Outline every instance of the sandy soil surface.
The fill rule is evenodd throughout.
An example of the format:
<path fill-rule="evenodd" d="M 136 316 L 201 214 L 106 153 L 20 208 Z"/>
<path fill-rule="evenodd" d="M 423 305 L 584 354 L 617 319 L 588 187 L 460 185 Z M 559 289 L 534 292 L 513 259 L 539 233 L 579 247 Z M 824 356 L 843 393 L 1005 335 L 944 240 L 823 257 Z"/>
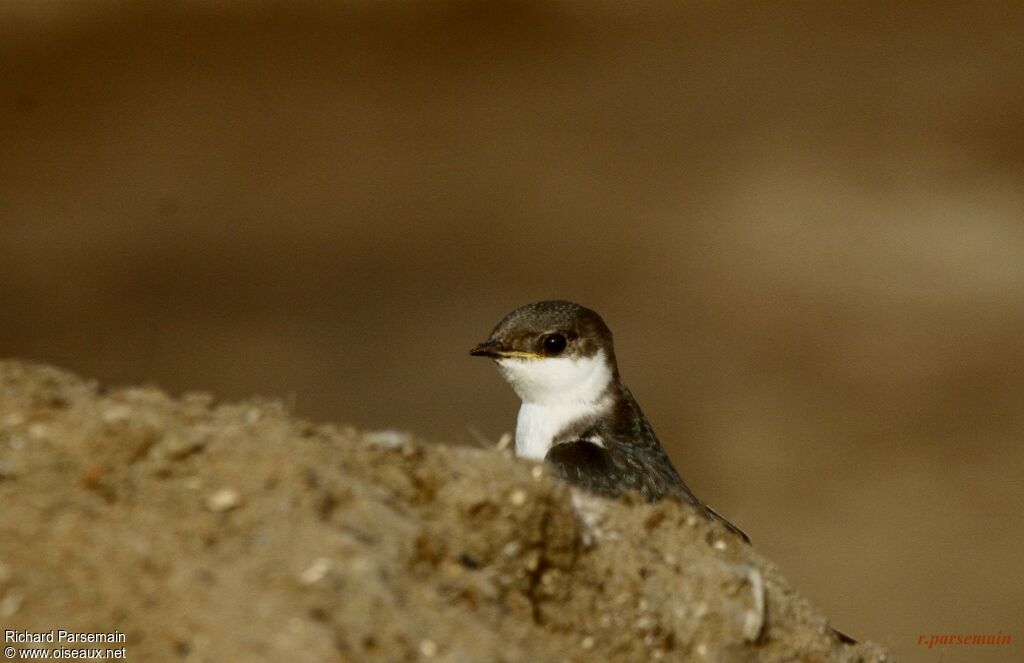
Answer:
<path fill-rule="evenodd" d="M 6 629 L 123 632 L 129 660 L 450 661 L 828 660 L 849 661 L 886 660 L 880 647 L 843 645 L 829 631 L 825 616 L 785 582 L 770 562 L 680 505 L 617 503 L 574 496 L 533 464 L 516 460 L 497 449 L 466 449 L 424 443 L 395 432 L 370 433 L 298 420 L 277 402 L 216 403 L 210 395 L 195 393 L 176 399 L 148 387 L 109 390 L 52 367 L 2 361 L 0 368 L 0 621 Z"/>

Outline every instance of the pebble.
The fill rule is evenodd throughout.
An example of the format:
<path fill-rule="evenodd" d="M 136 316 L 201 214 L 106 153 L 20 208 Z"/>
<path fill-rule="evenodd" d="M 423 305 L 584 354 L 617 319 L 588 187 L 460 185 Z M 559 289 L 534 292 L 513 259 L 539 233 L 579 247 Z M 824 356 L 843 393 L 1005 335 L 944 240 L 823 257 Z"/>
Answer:
<path fill-rule="evenodd" d="M 314 584 L 326 576 L 331 567 L 331 559 L 321 557 L 314 560 L 312 564 L 300 574 L 299 578 L 302 583 L 306 585 L 310 585 Z"/>
<path fill-rule="evenodd" d="M 107 423 L 117 423 L 130 419 L 132 414 L 132 410 L 129 406 L 122 404 L 118 404 L 107 408 L 101 415 L 103 421 Z"/>
<path fill-rule="evenodd" d="M 362 439 L 367 443 L 389 449 L 396 449 L 401 448 L 412 441 L 411 436 L 406 432 L 394 430 L 379 430 L 365 432 Z"/>
<path fill-rule="evenodd" d="M 206 503 L 207 507 L 212 511 L 217 512 L 225 512 L 236 508 L 240 506 L 242 501 L 240 494 L 234 490 L 229 488 L 225 488 L 217 491 L 208 497 Z"/>
<path fill-rule="evenodd" d="M 419 648 L 422 655 L 427 658 L 432 658 L 436 656 L 438 652 L 438 647 L 436 643 L 430 639 L 426 639 L 421 642 Z"/>
<path fill-rule="evenodd" d="M 509 500 L 513 506 L 523 506 L 527 501 L 528 496 L 525 490 L 517 489 L 511 493 Z"/>

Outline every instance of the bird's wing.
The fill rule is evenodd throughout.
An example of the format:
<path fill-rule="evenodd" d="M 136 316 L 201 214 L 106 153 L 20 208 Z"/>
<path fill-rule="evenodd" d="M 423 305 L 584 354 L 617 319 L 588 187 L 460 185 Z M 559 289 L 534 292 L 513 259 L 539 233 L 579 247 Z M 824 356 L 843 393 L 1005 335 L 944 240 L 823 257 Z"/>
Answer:
<path fill-rule="evenodd" d="M 710 520 L 715 520 L 749 544 L 749 537 L 737 527 L 699 500 L 689 489 L 680 477 L 660 445 L 647 445 L 617 444 L 612 440 L 602 439 L 603 446 L 585 439 L 578 439 L 554 444 L 544 458 L 555 477 L 594 493 L 607 497 L 617 497 L 629 492 L 636 492 L 648 501 L 653 502 L 668 497 L 691 505 Z"/>
<path fill-rule="evenodd" d="M 751 544 L 749 536 L 743 531 L 709 506 L 703 505 L 706 514 L 712 519 L 723 525 L 728 530 L 739 537 L 747 544 Z"/>
<path fill-rule="evenodd" d="M 629 473 L 619 460 L 601 446 L 586 440 L 579 439 L 554 444 L 544 458 L 555 477 L 594 493 L 607 497 L 617 497 L 630 488 L 629 483 Z"/>

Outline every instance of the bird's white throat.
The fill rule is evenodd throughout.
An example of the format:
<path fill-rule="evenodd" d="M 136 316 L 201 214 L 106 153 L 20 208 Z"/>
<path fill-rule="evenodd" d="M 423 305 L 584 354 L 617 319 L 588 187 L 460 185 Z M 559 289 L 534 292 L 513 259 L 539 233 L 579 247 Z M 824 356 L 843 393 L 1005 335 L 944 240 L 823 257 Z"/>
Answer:
<path fill-rule="evenodd" d="M 570 424 L 582 418 L 600 414 L 611 405 L 606 389 L 612 379 L 612 371 L 604 351 L 599 351 L 591 358 L 571 358 L 561 357 L 530 359 L 511 358 L 498 360 L 499 369 L 522 401 L 516 428 L 516 454 L 522 458 L 543 459 L 552 445 L 553 439 Z"/>

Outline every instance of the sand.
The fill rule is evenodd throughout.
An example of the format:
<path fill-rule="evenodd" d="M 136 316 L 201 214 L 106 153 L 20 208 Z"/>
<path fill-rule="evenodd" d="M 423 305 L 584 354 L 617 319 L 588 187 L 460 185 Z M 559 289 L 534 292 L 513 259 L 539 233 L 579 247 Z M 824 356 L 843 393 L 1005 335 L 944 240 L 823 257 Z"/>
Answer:
<path fill-rule="evenodd" d="M 360 432 L 350 427 L 301 421 L 276 401 L 219 403 L 209 394 L 191 393 L 175 399 L 152 387 L 107 388 L 54 368 L 6 360 L 0 370 L 0 625 L 13 630 L 121 633 L 126 658 L 138 661 L 414 661 L 888 661 L 878 645 L 842 645 L 821 613 L 784 580 L 768 560 L 682 505 L 613 502 L 577 494 L 547 476 L 542 466 L 513 458 L 500 448 L 475 449 L 427 443 L 400 432 Z M 33 646 L 73 648 L 80 645 L 54 643 Z"/>

